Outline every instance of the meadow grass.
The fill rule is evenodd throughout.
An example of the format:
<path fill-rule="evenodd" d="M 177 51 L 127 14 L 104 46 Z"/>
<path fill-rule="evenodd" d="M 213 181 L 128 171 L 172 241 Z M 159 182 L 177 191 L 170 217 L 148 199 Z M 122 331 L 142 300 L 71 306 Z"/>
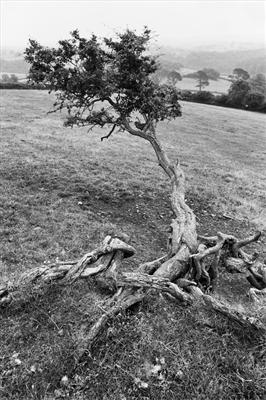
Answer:
<path fill-rule="evenodd" d="M 50 286 L 41 293 L 32 293 L 30 300 L 13 309 L 7 310 L 1 315 L 0 334 L 0 399 L 52 399 L 57 398 L 86 399 L 263 399 L 265 394 L 265 354 L 263 343 L 212 312 L 194 307 L 188 309 L 172 304 L 154 292 L 135 310 L 117 317 L 110 325 L 107 335 L 86 362 L 74 371 L 75 333 L 85 318 L 90 326 L 101 313 L 107 293 L 96 287 L 92 281 L 67 287 Z M 0 202 L 0 257 L 1 280 L 14 279 L 23 271 L 56 259 L 73 259 L 94 248 L 107 233 L 124 231 L 131 235 L 131 243 L 138 250 L 135 256 L 125 262 L 125 268 L 134 269 L 141 262 L 157 258 L 166 251 L 167 230 L 172 216 L 168 198 L 169 185 L 159 168 L 152 150 L 144 141 L 119 132 L 101 143 L 100 138 L 106 131 L 98 129 L 88 133 L 86 129 L 63 128 L 63 114 L 45 114 L 51 108 L 53 98 L 43 91 L 1 91 Z M 187 176 L 187 200 L 196 213 L 199 232 L 213 234 L 219 230 L 241 236 L 257 228 L 264 229 L 266 219 L 264 213 L 266 184 L 265 179 L 265 155 L 266 151 L 265 118 L 263 114 L 183 102 L 183 117 L 158 127 L 159 137 L 171 159 L 179 158 Z M 245 296 L 248 287 L 244 278 L 223 274 L 217 295 L 243 307 L 251 307 Z M 67 387 L 59 384 L 64 374 L 70 378 Z M 263 254 L 264 238 L 254 247 Z"/>

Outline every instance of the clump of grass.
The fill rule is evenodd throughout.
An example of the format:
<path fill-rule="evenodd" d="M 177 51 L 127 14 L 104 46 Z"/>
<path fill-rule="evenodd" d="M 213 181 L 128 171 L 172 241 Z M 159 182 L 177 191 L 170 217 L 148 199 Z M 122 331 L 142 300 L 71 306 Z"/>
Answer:
<path fill-rule="evenodd" d="M 238 399 L 242 398 L 249 399 L 261 398 L 266 388 L 264 379 L 263 360 L 256 357 L 255 353 L 256 345 L 252 345 L 251 340 L 243 336 L 240 329 L 232 333 L 231 328 L 224 319 L 213 315 L 196 307 L 188 309 L 176 306 L 171 306 L 163 300 L 158 302 L 157 296 L 150 303 L 145 305 L 134 315 L 129 314 L 117 317 L 111 326 L 108 338 L 100 344 L 94 355 L 82 369 L 76 372 L 82 382 L 81 386 L 88 397 L 104 398 L 108 399 L 127 398 L 132 399 L 151 398 L 158 399 L 162 398 L 175 399 L 179 396 L 183 399 Z M 99 385 L 99 381 L 105 381 L 105 386 Z"/>

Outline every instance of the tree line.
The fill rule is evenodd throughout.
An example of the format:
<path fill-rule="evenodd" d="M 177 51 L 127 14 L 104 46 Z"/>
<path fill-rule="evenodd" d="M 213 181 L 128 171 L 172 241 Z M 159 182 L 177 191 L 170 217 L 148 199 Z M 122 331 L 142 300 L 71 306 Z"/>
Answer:
<path fill-rule="evenodd" d="M 231 83 L 227 94 L 215 95 L 212 92 L 201 90 L 210 83 L 208 81 L 202 74 L 198 76 L 198 82 L 199 91 L 196 93 L 186 90 L 181 91 L 180 95 L 183 100 L 191 101 L 234 108 L 244 109 L 252 111 L 266 112 L 266 79 L 264 74 L 257 74 L 251 78 L 248 72 L 241 68 L 235 68 L 232 75 L 229 76 Z"/>

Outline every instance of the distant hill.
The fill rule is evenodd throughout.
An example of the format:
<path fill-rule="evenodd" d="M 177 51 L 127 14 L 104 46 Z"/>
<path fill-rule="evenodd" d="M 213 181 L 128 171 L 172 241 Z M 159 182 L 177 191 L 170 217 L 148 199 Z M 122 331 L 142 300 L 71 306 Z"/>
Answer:
<path fill-rule="evenodd" d="M 193 52 L 187 55 L 183 61 L 181 61 L 186 67 L 198 69 L 207 68 L 213 68 L 217 70 L 222 73 L 231 73 L 235 67 L 240 67 L 245 69 L 252 75 L 258 73 L 266 73 L 266 54 L 265 49 L 259 49 L 257 50 L 238 50 L 221 52 L 213 51 L 208 52 L 208 51 Z"/>
<path fill-rule="evenodd" d="M 232 73 L 233 69 L 237 67 L 240 67 L 245 69 L 252 75 L 259 73 L 266 73 L 266 53 L 264 48 L 260 49 L 220 51 L 208 51 L 204 50 L 188 51 L 182 51 L 179 49 L 169 48 L 165 47 L 160 50 L 160 56 L 159 60 L 162 68 L 172 69 L 181 67 L 180 65 L 193 70 L 197 70 L 205 68 L 213 68 L 223 74 L 228 74 Z"/>

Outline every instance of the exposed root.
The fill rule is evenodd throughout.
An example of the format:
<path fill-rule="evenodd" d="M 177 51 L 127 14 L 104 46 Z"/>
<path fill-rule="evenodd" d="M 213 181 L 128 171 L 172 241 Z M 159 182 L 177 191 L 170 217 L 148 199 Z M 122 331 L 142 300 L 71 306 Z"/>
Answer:
<path fill-rule="evenodd" d="M 79 261 L 63 262 L 37 268 L 22 276 L 16 285 L 0 286 L 0 305 L 5 305 L 21 298 L 20 294 L 32 285 L 46 284 L 56 280 L 61 283 L 68 284 L 78 279 L 82 279 L 94 276 L 99 277 L 112 291 L 116 291 L 115 295 L 105 305 L 106 310 L 96 323 L 88 330 L 86 323 L 79 328 L 77 335 L 77 360 L 80 360 L 86 351 L 90 351 L 104 331 L 111 319 L 120 312 L 143 300 L 149 291 L 159 291 L 184 304 L 192 304 L 195 300 L 199 301 L 247 328 L 252 328 L 260 331 L 266 328 L 257 319 L 251 318 L 226 304 L 204 293 L 197 284 L 198 279 L 204 279 L 206 283 L 212 276 L 212 281 L 217 278 L 216 273 L 221 254 L 225 246 L 227 253 L 238 241 L 232 236 L 219 233 L 215 244 L 211 247 L 201 244 L 198 253 L 192 256 L 195 269 L 195 282 L 186 278 L 189 268 L 189 264 L 185 264 L 185 259 L 187 248 L 184 244 L 176 254 L 169 259 L 169 254 L 151 262 L 140 265 L 136 272 L 122 272 L 123 258 L 134 254 L 134 249 L 127 243 L 115 237 L 107 236 L 98 248 L 86 254 Z M 258 282 L 262 275 L 261 270 L 249 265 L 249 270 L 253 278 Z M 215 265 L 207 270 L 205 263 L 205 258 L 215 253 Z M 175 274 L 178 278 L 173 282 L 168 276 L 173 276 L 172 271 L 175 266 L 180 269 Z M 239 264 L 246 264 L 246 260 L 231 258 L 231 266 L 237 259 Z M 257 288 L 250 292 L 251 297 L 257 298 Z M 157 274 L 160 269 L 166 271 L 165 275 Z M 241 246 L 244 246 L 244 241 L 241 241 Z M 170 267 L 171 274 L 167 273 Z M 257 262 L 257 267 L 262 265 Z M 252 242 L 249 237 L 248 243 Z"/>
<path fill-rule="evenodd" d="M 76 337 L 77 341 L 76 354 L 77 363 L 81 360 L 86 353 L 91 351 L 94 345 L 99 339 L 106 328 L 108 324 L 116 315 L 125 310 L 144 299 L 145 295 L 142 290 L 133 291 L 132 290 L 128 290 L 124 291 L 120 291 L 120 293 L 115 295 L 113 299 L 113 304 L 96 322 L 88 331 L 87 323 L 79 328 Z"/>
<path fill-rule="evenodd" d="M 247 245 L 258 240 L 261 236 L 261 232 L 257 232 L 253 235 L 245 239 L 238 240 L 235 236 L 218 232 L 217 236 L 209 236 L 211 237 L 201 236 L 198 237 L 203 243 L 199 245 L 197 253 L 191 255 L 195 272 L 195 280 L 199 283 L 203 282 L 206 288 L 212 287 L 212 290 L 216 285 L 218 274 L 218 266 L 221 260 L 228 271 L 232 273 L 236 272 L 240 273 L 246 271 L 247 267 L 253 264 L 258 256 L 257 253 L 250 255 L 244 252 L 241 248 Z M 211 255 L 215 256 L 213 263 L 206 269 L 205 262 L 206 258 Z"/>
<path fill-rule="evenodd" d="M 197 284 L 186 279 L 178 279 L 178 285 L 165 279 L 140 273 L 124 273 L 117 276 L 117 286 L 121 288 L 118 293 L 112 298 L 108 305 L 108 309 L 88 331 L 85 326 L 79 332 L 77 356 L 80 360 L 86 352 L 91 351 L 96 342 L 98 341 L 111 319 L 120 312 L 143 300 L 147 294 L 147 290 L 153 290 L 165 293 L 172 298 L 178 301 L 188 305 L 196 301 L 201 305 L 206 306 L 220 313 L 241 326 L 246 329 L 251 329 L 264 335 L 266 332 L 266 328 L 262 322 L 256 318 L 246 315 L 230 305 L 202 292 L 200 288 L 195 285 Z"/>
<path fill-rule="evenodd" d="M 107 236 L 99 247 L 83 256 L 80 260 L 65 262 L 58 262 L 54 264 L 41 266 L 31 270 L 22 275 L 17 281 L 0 286 L 0 308 L 11 303 L 21 301 L 27 294 L 31 292 L 33 287 L 36 287 L 56 281 L 62 284 L 70 284 L 79 279 L 83 279 L 100 274 L 102 274 L 111 285 L 113 284 L 116 267 L 121 264 L 123 258 L 133 255 L 135 251 L 133 247 L 116 237 Z"/>
<path fill-rule="evenodd" d="M 265 288 L 261 290 L 253 287 L 249 289 L 248 295 L 253 302 L 260 302 L 260 300 L 265 300 L 266 298 L 266 288 Z"/>

